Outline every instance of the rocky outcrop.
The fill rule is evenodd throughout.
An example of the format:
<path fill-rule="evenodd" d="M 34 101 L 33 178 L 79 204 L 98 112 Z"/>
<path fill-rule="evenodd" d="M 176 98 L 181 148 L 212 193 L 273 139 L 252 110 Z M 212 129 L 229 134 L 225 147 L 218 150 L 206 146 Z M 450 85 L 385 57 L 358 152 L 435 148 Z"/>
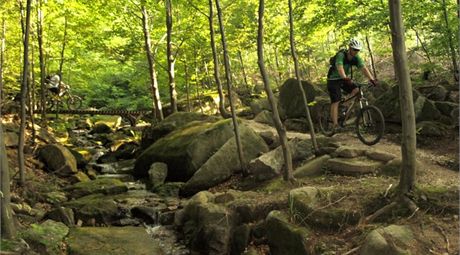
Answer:
<path fill-rule="evenodd" d="M 292 78 L 285 81 L 283 85 L 280 88 L 279 103 L 284 112 L 288 118 L 294 118 L 305 117 L 305 108 L 303 99 L 301 91 L 298 84 L 298 80 Z M 302 81 L 302 86 L 305 92 L 308 102 L 312 102 L 316 96 L 324 95 L 324 93 L 319 87 L 314 85 L 307 81 Z"/>
<path fill-rule="evenodd" d="M 69 176 L 78 173 L 77 167 L 77 163 L 75 158 L 71 152 L 66 148 L 60 145 L 50 144 L 42 147 L 39 152 L 39 157 L 46 165 L 48 170 L 60 176 Z"/>

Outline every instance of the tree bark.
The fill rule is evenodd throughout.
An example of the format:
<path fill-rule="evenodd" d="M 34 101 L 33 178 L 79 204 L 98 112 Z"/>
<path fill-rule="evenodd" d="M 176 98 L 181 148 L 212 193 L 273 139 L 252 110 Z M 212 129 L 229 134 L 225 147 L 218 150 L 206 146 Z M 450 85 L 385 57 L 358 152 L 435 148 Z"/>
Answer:
<path fill-rule="evenodd" d="M 201 99 L 200 92 L 200 88 L 198 74 L 198 59 L 197 52 L 195 49 L 195 57 L 194 61 L 195 73 L 195 77 L 196 93 L 196 97 L 198 100 L 199 105 L 201 113 L 203 114 L 204 112 Z"/>
<path fill-rule="evenodd" d="M 264 62 L 263 43 L 263 34 L 264 28 L 263 24 L 264 18 L 264 0 L 260 0 L 258 13 L 259 17 L 258 22 L 257 52 L 258 56 L 258 64 L 264 84 L 264 87 L 268 97 L 272 110 L 272 114 L 275 126 L 280 139 L 281 144 L 285 163 L 285 170 L 283 175 L 284 181 L 291 181 L 294 179 L 292 174 L 293 170 L 292 161 L 292 157 L 290 149 L 288 143 L 287 139 L 286 130 L 280 119 L 276 100 L 271 89 L 269 82 L 268 74 L 267 74 Z"/>
<path fill-rule="evenodd" d="M 392 40 L 393 56 L 395 65 L 394 66 L 396 77 L 399 82 L 399 96 L 401 109 L 402 131 L 401 145 L 402 155 L 402 166 L 399 187 L 401 194 L 405 194 L 412 190 L 415 185 L 415 176 L 416 158 L 415 154 L 416 150 L 416 130 L 414 109 L 412 88 L 407 61 L 404 33 L 404 27 L 401 14 L 401 5 L 399 0 L 389 0 L 390 18 L 390 23 Z"/>
<path fill-rule="evenodd" d="M 45 128 L 47 126 L 46 113 L 46 93 L 45 80 L 46 75 L 44 55 L 43 48 L 43 19 L 42 0 L 38 0 L 38 4 L 37 13 L 38 11 L 37 20 L 37 35 L 39 54 L 40 76 L 40 84 L 41 106 L 41 118 L 42 124 Z"/>
<path fill-rule="evenodd" d="M 228 55 L 227 46 L 224 28 L 222 17 L 222 12 L 219 0 L 215 0 L 217 10 L 218 18 L 220 28 L 222 45 L 223 49 L 224 64 L 225 68 L 228 95 L 231 111 L 232 118 L 234 129 L 236 142 L 241 169 L 245 175 L 246 173 L 246 166 L 241 142 L 235 110 L 235 107 L 233 102 L 231 74 L 230 63 Z"/>
<path fill-rule="evenodd" d="M 2 20 L 2 25 L 1 29 L 2 29 L 0 41 L 0 115 L 1 117 L 2 108 L 2 106 L 1 108 L 4 98 L 4 94 L 3 90 L 4 84 L 3 79 L 4 61 L 5 57 L 6 41 L 5 39 L 6 35 L 6 24 L 5 17 L 3 17 Z"/>
<path fill-rule="evenodd" d="M 453 70 L 454 78 L 459 78 L 455 76 L 457 75 L 459 71 L 458 63 L 457 62 L 455 46 L 454 47 L 452 36 L 452 32 L 449 24 L 447 10 L 446 1 L 444 0 L 442 0 L 443 10 L 444 19 L 446 27 L 447 34 L 450 52 L 452 62 L 452 66 Z"/>
<path fill-rule="evenodd" d="M 247 81 L 247 77 L 245 68 L 244 63 L 242 57 L 241 51 L 238 51 L 238 54 L 242 70 L 243 74 L 243 78 L 245 86 L 248 92 L 250 91 L 248 82 Z"/>
<path fill-rule="evenodd" d="M 209 18 L 210 37 L 212 53 L 213 57 L 214 73 L 214 78 L 216 82 L 219 98 L 219 111 L 222 117 L 225 118 L 229 118 L 230 114 L 226 111 L 225 106 L 225 97 L 223 93 L 222 84 L 220 79 L 220 75 L 218 58 L 215 41 L 215 37 L 213 21 L 214 17 L 213 6 L 213 0 L 209 0 L 209 13 L 208 20 Z"/>
<path fill-rule="evenodd" d="M 184 64 L 185 80 L 186 92 L 187 108 L 187 112 L 189 112 L 191 111 L 190 96 L 190 87 L 189 80 L 188 65 L 186 56 L 184 56 Z"/>
<path fill-rule="evenodd" d="M 65 50 L 67 42 L 67 30 L 68 22 L 67 15 L 65 15 L 64 18 L 64 23 L 65 21 L 64 27 L 64 31 L 62 47 L 60 56 L 59 73 L 59 75 L 58 73 L 60 79 L 59 83 L 61 83 L 63 78 L 63 66 L 65 59 Z"/>
<path fill-rule="evenodd" d="M 169 82 L 170 96 L 170 102 L 172 114 L 173 113 L 177 112 L 177 94 L 175 86 L 175 73 L 174 71 L 175 59 L 172 53 L 172 28 L 173 24 L 172 17 L 172 5 L 171 0 L 165 0 L 166 12 L 166 16 L 167 38 L 167 51 L 168 73 Z"/>
<path fill-rule="evenodd" d="M 23 68 L 21 90 L 21 112 L 20 110 L 21 119 L 19 135 L 18 154 L 18 158 L 20 177 L 20 184 L 24 186 L 25 180 L 25 159 L 24 152 L 25 136 L 26 114 L 26 106 L 27 86 L 29 63 L 28 54 L 29 56 L 29 44 L 30 22 L 31 0 L 27 0 L 26 11 L 26 17 L 24 30 L 23 45 L 24 49 L 23 62 Z"/>
<path fill-rule="evenodd" d="M 35 144 L 36 135 L 35 124 L 34 112 L 36 103 L 35 102 L 35 83 L 34 62 L 34 45 L 32 42 L 31 51 L 30 70 L 28 78 L 28 84 L 29 88 L 28 91 L 29 109 L 29 113 L 31 124 L 31 140 L 32 144 Z"/>
<path fill-rule="evenodd" d="M 309 126 L 312 143 L 314 151 L 317 152 L 318 150 L 318 144 L 317 144 L 315 132 L 308 105 L 308 100 L 307 102 L 306 94 L 302 85 L 301 80 L 297 55 L 295 45 L 294 32 L 294 28 L 292 10 L 292 0 L 288 0 L 289 8 L 289 12 L 290 34 L 290 38 L 291 52 L 294 64 L 294 66 L 296 77 L 298 81 L 299 88 L 301 92 L 304 104 L 306 116 L 307 121 Z"/>
<path fill-rule="evenodd" d="M 274 76 L 278 78 L 274 80 L 278 81 L 277 82 L 277 86 L 280 86 L 280 82 L 281 84 L 283 79 L 282 76 L 282 72 L 280 66 L 278 55 L 278 50 L 276 46 L 275 46 L 274 50 L 275 58 L 276 70 L 277 76 Z"/>
<path fill-rule="evenodd" d="M 375 65 L 374 59 L 373 52 L 371 48 L 369 38 L 367 34 L 366 35 L 365 37 L 368 50 L 368 51 L 370 55 L 371 61 L 371 65 L 374 78 L 375 79 L 377 79 L 377 77 Z"/>
<path fill-rule="evenodd" d="M 149 73 L 151 85 L 151 89 L 153 98 L 153 106 L 155 114 L 155 118 L 161 121 L 164 119 L 163 115 L 161 102 L 159 92 L 157 77 L 155 67 L 154 56 L 153 58 L 152 51 L 151 42 L 148 21 L 149 17 L 145 5 L 145 1 L 143 1 L 141 6 L 142 14 L 142 18 L 144 38 L 146 54 L 149 66 Z"/>
<path fill-rule="evenodd" d="M 0 216 L 1 227 L 0 231 L 2 238 L 11 239 L 16 235 L 16 231 L 13 219 L 12 211 L 10 205 L 10 180 L 9 171 L 4 138 L 2 124 L 0 121 L 0 177 L 1 175 L 0 183 L 1 187 L 0 188 L 0 202 L 1 211 Z M 1 111 L 0 116 L 1 118 Z"/>

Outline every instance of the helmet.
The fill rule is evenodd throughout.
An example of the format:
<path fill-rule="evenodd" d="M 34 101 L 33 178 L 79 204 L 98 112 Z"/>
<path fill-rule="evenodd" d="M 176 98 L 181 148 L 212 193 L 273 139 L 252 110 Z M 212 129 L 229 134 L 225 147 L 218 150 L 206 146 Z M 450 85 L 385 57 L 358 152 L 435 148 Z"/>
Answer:
<path fill-rule="evenodd" d="M 362 48 L 362 44 L 357 40 L 353 38 L 354 39 L 351 39 L 349 43 L 349 47 L 350 47 L 357 50 L 361 50 Z"/>

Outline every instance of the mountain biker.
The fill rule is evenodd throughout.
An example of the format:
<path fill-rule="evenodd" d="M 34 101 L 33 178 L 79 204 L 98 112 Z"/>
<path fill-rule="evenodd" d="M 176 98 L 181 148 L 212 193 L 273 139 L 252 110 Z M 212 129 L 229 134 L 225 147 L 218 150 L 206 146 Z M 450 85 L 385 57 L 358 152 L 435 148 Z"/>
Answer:
<path fill-rule="evenodd" d="M 327 86 L 331 101 L 330 113 L 333 123 L 333 129 L 338 131 L 340 128 L 338 124 L 338 107 L 342 96 L 341 93 L 341 89 L 347 92 L 350 98 L 351 97 L 357 94 L 359 90 L 352 80 L 353 77 L 352 66 L 356 66 L 369 80 L 372 85 L 377 85 L 377 82 L 366 67 L 364 62 L 358 54 L 361 49 L 362 51 L 362 44 L 355 39 L 351 39 L 348 45 L 348 50 L 344 49 L 339 51 L 330 61 L 330 66 L 327 77 Z"/>
<path fill-rule="evenodd" d="M 66 89 L 68 89 L 68 85 L 64 84 L 60 79 L 59 75 L 55 74 L 53 75 L 48 75 L 46 78 L 46 82 L 49 90 L 54 93 L 60 96 L 62 96 L 65 92 Z"/>

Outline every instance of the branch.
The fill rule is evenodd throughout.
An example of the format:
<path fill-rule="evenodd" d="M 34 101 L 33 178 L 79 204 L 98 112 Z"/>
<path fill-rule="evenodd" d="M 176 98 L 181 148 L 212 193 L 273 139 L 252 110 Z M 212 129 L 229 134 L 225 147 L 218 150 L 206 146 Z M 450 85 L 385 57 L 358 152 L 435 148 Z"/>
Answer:
<path fill-rule="evenodd" d="M 207 15 L 208 14 L 202 11 L 197 7 L 189 0 L 188 0 L 188 4 L 194 9 L 198 11 L 198 12 L 202 14 L 206 17 L 209 18 L 209 16 Z"/>
<path fill-rule="evenodd" d="M 398 202 L 394 201 L 389 204 L 378 210 L 373 214 L 361 220 L 360 224 L 368 224 L 375 220 L 376 218 L 385 213 L 386 213 L 391 210 L 398 205 Z"/>

